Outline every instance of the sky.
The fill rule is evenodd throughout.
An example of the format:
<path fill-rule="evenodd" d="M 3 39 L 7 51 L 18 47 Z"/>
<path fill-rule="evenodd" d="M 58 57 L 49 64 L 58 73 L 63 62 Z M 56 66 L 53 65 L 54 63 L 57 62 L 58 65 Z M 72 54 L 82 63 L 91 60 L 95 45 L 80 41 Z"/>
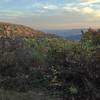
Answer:
<path fill-rule="evenodd" d="M 3 22 L 8 22 L 13 23 L 26 25 L 36 29 L 64 29 L 81 28 L 90 28 L 88 27 L 96 28 L 100 28 L 100 0 L 0 0 L 0 21 Z"/>

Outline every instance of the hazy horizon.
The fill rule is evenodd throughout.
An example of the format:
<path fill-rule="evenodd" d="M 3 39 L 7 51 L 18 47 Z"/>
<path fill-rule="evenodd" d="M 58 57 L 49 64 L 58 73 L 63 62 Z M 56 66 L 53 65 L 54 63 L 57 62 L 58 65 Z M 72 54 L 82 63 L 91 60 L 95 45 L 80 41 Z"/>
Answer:
<path fill-rule="evenodd" d="M 0 3 L 0 22 L 8 22 L 18 24 L 20 24 L 32 27 L 32 28 L 41 30 L 46 29 L 82 29 L 91 27 L 94 28 L 99 28 L 100 26 L 100 0 L 69 0 L 71 1 L 67 0 L 2 0 Z"/>

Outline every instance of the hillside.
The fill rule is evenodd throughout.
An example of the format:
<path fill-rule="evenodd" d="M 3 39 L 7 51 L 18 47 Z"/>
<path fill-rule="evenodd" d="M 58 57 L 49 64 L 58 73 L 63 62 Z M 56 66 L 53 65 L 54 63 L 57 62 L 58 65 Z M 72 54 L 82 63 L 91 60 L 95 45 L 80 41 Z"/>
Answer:
<path fill-rule="evenodd" d="M 44 34 L 43 32 L 36 30 L 33 29 L 29 27 L 22 25 L 13 24 L 9 23 L 0 22 L 0 37 L 14 37 L 18 36 L 25 37 L 29 37 L 40 36 Z"/>
<path fill-rule="evenodd" d="M 2 23 L 0 24 L 1 30 L 1 36 L 3 36 L 0 40 L 0 95 L 1 100 L 12 100 L 12 98 L 14 98 L 13 100 L 17 100 L 18 97 L 20 100 L 53 100 L 52 98 L 53 96 L 55 100 L 58 100 L 58 97 L 60 98 L 59 100 L 100 100 L 100 31 L 96 30 L 90 29 L 86 31 L 82 31 L 81 41 L 73 41 L 62 38 L 53 34 L 46 34 L 41 32 L 22 25 L 8 24 Z M 38 97 L 38 92 L 39 94 L 41 93 L 46 94 L 44 95 L 39 95 Z M 50 97 L 50 99 L 48 98 L 44 99 L 45 97 L 46 96 Z M 34 36 L 39 36 L 39 38 L 34 38 Z M 43 96 L 43 99 L 39 99 L 42 98 Z M 11 37 L 16 37 L 14 38 Z"/>

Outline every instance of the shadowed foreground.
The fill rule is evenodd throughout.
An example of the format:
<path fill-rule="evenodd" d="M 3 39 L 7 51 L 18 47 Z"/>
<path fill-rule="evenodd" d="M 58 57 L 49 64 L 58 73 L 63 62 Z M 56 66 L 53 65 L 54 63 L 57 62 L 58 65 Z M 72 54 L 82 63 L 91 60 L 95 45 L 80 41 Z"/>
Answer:
<path fill-rule="evenodd" d="M 7 35 L 4 36 L 4 29 L 2 32 L 3 38 L 1 35 L 0 40 L 0 89 L 1 87 L 0 94 L 0 100 L 100 100 L 100 30 L 95 30 L 89 29 L 88 31 L 84 32 L 82 30 L 82 36 L 80 41 L 72 41 L 64 39 L 63 38 L 49 35 L 45 35 L 41 37 L 33 37 L 19 36 L 19 37 L 14 34 L 14 38 L 12 35 L 10 37 Z"/>
<path fill-rule="evenodd" d="M 21 92 L 21 93 L 13 91 L 9 91 L 1 89 L 0 90 L 0 100 L 61 100 L 61 98 L 57 98 L 49 95 L 47 95 L 43 92 L 37 91 L 32 92 L 34 91 L 31 91 L 24 93 Z"/>

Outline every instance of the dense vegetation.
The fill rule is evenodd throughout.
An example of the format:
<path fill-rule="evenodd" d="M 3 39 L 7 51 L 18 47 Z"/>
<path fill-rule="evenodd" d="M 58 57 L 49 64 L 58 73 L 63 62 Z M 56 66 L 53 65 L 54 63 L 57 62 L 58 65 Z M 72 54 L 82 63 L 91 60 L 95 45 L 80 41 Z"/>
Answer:
<path fill-rule="evenodd" d="M 18 92 L 24 92 L 33 91 L 39 89 L 39 90 L 48 92 L 50 95 L 54 95 L 58 96 L 64 100 L 99 100 L 100 98 L 100 30 L 96 30 L 89 29 L 88 31 L 84 32 L 82 30 L 82 36 L 80 41 L 79 42 L 75 41 L 70 41 L 59 37 L 47 35 L 45 35 L 41 37 L 24 37 L 26 36 L 20 37 L 7 37 L 9 36 L 4 37 L 0 37 L 0 88 L 4 89 L 5 90 L 12 90 Z"/>

